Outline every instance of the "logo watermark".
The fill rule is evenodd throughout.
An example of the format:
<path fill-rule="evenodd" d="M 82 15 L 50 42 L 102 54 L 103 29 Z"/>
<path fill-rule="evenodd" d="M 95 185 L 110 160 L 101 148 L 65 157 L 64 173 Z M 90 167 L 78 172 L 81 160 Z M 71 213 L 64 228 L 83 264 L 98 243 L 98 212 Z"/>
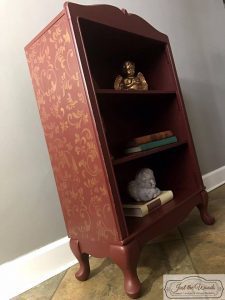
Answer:
<path fill-rule="evenodd" d="M 225 274 L 188 274 L 184 275 L 176 274 L 169 274 L 163 276 L 163 288 L 164 300 L 174 299 L 187 299 L 204 300 L 202 299 L 212 300 L 214 299 L 225 300 L 225 293 L 224 289 L 225 285 Z"/>

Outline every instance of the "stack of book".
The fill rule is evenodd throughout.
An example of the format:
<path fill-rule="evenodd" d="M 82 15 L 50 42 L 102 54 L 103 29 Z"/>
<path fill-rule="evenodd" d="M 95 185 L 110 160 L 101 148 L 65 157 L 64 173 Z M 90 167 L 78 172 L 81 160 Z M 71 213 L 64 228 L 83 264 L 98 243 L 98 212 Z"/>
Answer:
<path fill-rule="evenodd" d="M 166 131 L 164 131 L 135 138 L 129 142 L 128 146 L 125 150 L 125 153 L 128 154 L 139 152 L 147 150 L 166 145 L 177 142 L 177 138 L 170 129 Z"/>
<path fill-rule="evenodd" d="M 123 208 L 125 216 L 138 217 L 143 217 L 148 214 L 154 209 L 163 205 L 173 199 L 173 192 L 170 190 L 166 190 L 168 191 L 161 191 L 160 195 L 154 198 L 147 202 L 142 201 L 136 202 L 138 201 L 123 204 Z"/>

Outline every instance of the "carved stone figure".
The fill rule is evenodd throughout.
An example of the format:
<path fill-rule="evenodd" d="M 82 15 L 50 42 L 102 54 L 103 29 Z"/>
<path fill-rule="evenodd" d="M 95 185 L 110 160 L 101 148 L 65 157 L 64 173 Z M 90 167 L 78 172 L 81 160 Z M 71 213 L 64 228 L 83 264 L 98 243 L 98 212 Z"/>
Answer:
<path fill-rule="evenodd" d="M 156 187 L 156 183 L 153 171 L 151 169 L 147 168 L 142 168 L 137 174 L 135 178 L 135 180 L 130 181 L 128 185 L 128 189 L 129 195 L 137 201 L 149 201 L 154 198 L 158 196 L 160 192 L 159 188 Z"/>
<path fill-rule="evenodd" d="M 114 89 L 117 90 L 131 90 L 129 89 L 138 90 L 148 90 L 148 85 L 142 73 L 140 71 L 135 77 L 135 65 L 134 63 L 130 61 L 126 61 L 123 65 L 123 69 L 124 77 L 120 75 L 117 76 L 114 83 Z"/>

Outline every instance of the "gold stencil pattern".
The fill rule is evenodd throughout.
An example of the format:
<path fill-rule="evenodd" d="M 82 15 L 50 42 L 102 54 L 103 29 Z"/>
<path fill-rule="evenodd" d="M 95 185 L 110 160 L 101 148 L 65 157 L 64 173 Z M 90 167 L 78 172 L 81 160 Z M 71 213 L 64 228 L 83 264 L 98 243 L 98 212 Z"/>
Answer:
<path fill-rule="evenodd" d="M 91 116 L 89 109 L 78 63 L 75 53 L 67 19 L 64 15 L 48 29 L 32 44 L 26 50 L 30 70 L 46 139 L 59 195 L 69 236 L 78 239 L 89 239 L 93 241 L 112 241 L 118 240 L 118 236 L 110 202 L 110 197 L 102 164 Z"/>

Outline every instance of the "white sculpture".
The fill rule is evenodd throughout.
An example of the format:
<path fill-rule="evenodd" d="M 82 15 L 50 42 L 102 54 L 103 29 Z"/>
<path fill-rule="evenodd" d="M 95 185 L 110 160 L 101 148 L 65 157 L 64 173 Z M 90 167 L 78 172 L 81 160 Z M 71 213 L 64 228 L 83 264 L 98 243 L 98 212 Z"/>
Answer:
<path fill-rule="evenodd" d="M 160 194 L 160 190 L 156 187 L 156 183 L 153 171 L 151 169 L 147 168 L 142 168 L 137 174 L 135 178 L 135 180 L 130 181 L 128 185 L 128 189 L 129 195 L 137 201 L 149 201 L 154 198 Z"/>

